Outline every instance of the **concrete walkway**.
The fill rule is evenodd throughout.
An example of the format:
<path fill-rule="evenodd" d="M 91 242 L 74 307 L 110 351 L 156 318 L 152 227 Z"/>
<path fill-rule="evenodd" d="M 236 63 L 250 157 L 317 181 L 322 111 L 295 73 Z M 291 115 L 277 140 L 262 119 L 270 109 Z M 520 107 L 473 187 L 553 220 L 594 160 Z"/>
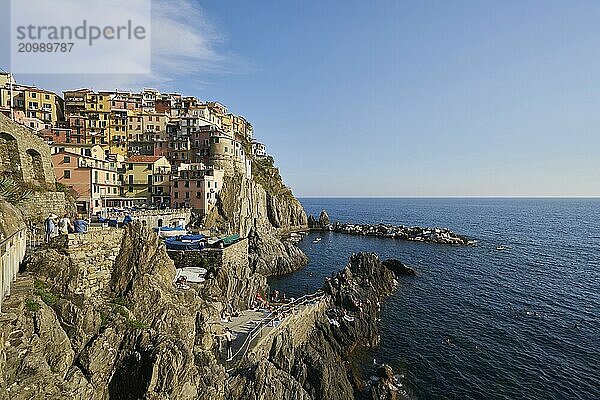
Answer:
<path fill-rule="evenodd" d="M 264 311 L 248 310 L 244 310 L 239 317 L 232 317 L 232 322 L 220 322 L 221 328 L 229 328 L 235 336 L 235 339 L 233 340 L 232 353 L 236 353 L 242 345 L 250 332 L 262 319 L 266 317 L 269 313 Z"/>
<path fill-rule="evenodd" d="M 262 321 L 262 325 L 259 330 L 254 332 L 254 339 L 247 344 L 248 346 L 247 350 L 251 350 L 256 343 L 254 342 L 278 327 L 284 320 L 292 315 L 301 312 L 306 308 L 313 306 L 323 295 L 319 295 L 319 297 L 303 301 L 296 304 L 282 304 L 275 308 L 275 312 L 280 311 L 277 315 L 276 321 L 268 318 L 265 322 L 265 318 L 272 317 L 274 313 L 265 311 L 246 310 L 238 317 L 234 317 L 231 322 L 220 322 L 222 328 L 228 327 L 236 337 L 235 338 L 232 345 L 232 354 L 236 355 L 240 349 L 244 346 L 249 335 L 253 333 L 254 328 Z M 243 350 L 239 356 L 234 358 L 238 361 L 247 352 Z M 318 295 L 317 293 L 310 296 Z"/>

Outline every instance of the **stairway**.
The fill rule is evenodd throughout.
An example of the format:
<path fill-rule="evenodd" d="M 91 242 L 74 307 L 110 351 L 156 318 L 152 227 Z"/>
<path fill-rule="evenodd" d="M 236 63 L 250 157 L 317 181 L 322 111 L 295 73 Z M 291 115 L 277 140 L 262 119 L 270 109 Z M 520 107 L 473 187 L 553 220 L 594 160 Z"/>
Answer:
<path fill-rule="evenodd" d="M 18 274 L 16 279 L 11 286 L 10 295 L 3 300 L 1 313 L 0 314 L 0 324 L 13 322 L 24 310 L 26 300 L 32 298 L 34 286 L 34 279 L 29 273 L 25 273 L 21 274 Z"/>

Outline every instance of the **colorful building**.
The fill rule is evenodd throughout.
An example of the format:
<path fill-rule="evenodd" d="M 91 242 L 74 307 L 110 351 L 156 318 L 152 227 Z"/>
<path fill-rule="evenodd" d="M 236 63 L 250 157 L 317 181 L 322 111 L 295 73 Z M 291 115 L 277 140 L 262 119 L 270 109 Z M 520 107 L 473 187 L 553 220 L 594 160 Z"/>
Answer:
<path fill-rule="evenodd" d="M 125 162 L 123 178 L 124 195 L 128 197 L 142 197 L 147 199 L 148 204 L 163 205 L 170 205 L 171 194 L 170 193 L 170 186 L 171 166 L 165 156 L 151 156 L 137 155 L 129 157 Z"/>
<path fill-rule="evenodd" d="M 4 114 L 13 118 L 17 122 L 40 131 L 39 130 L 56 126 L 59 121 L 63 120 L 63 100 L 53 92 L 37 88 L 33 86 L 29 86 L 18 84 L 7 74 L 0 74 L 0 111 Z"/>
<path fill-rule="evenodd" d="M 71 189 L 75 196 L 78 212 L 92 214 L 102 210 L 106 202 L 106 198 L 117 198 L 120 193 L 120 185 L 118 170 L 122 161 L 112 157 L 107 158 L 101 146 L 84 144 L 58 144 L 51 146 L 53 166 L 56 174 L 56 180 Z"/>
<path fill-rule="evenodd" d="M 154 155 L 155 151 L 155 141 L 166 138 L 166 129 L 169 116 L 165 114 L 161 114 L 153 112 L 143 112 L 133 113 L 128 120 L 128 128 L 127 132 L 128 138 L 128 154 L 133 155 Z"/>
<path fill-rule="evenodd" d="M 203 163 L 195 163 L 193 164 L 182 164 L 172 178 L 171 199 L 171 205 L 175 208 L 192 208 L 197 211 L 202 215 L 208 213 L 216 203 L 217 199 L 217 195 L 222 188 L 223 184 L 224 170 L 209 169 Z"/>

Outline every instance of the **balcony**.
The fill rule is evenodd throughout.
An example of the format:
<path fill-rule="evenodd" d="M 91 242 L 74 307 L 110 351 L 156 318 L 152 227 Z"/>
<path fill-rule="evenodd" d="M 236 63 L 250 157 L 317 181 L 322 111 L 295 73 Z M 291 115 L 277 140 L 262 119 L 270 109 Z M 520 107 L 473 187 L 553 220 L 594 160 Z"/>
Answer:
<path fill-rule="evenodd" d="M 154 174 L 157 175 L 167 175 L 171 174 L 172 171 L 171 168 L 164 167 L 160 167 L 156 169 L 155 168 Z"/>
<path fill-rule="evenodd" d="M 80 159 L 78 162 L 78 167 L 81 168 L 94 168 L 95 166 L 94 162 L 89 161 L 85 159 Z"/>

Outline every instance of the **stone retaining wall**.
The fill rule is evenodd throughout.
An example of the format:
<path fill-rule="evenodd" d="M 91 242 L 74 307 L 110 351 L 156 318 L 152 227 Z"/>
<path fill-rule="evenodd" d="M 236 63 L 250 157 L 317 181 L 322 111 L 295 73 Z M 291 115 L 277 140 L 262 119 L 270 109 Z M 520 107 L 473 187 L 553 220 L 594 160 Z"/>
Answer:
<path fill-rule="evenodd" d="M 172 226 L 182 219 L 185 220 L 186 225 L 190 222 L 191 216 L 191 209 L 170 209 L 166 210 L 150 210 L 136 211 L 129 213 L 134 220 L 138 220 L 146 223 L 148 227 L 153 228 L 161 226 Z M 122 213 L 108 213 L 108 218 L 112 219 L 116 218 L 120 223 L 126 215 L 123 211 Z"/>
<path fill-rule="evenodd" d="M 18 207 L 26 218 L 31 221 L 41 222 L 47 218 L 50 213 L 53 213 L 61 217 L 66 213 L 72 215 L 75 211 L 74 206 L 67 201 L 65 193 L 61 192 L 35 192 L 26 200 L 17 205 Z"/>
<path fill-rule="evenodd" d="M 109 285 L 114 263 L 120 251 L 121 243 L 124 233 L 124 229 L 116 228 L 111 228 L 91 227 L 88 233 L 63 235 L 53 239 L 52 244 L 64 248 L 78 267 L 77 286 L 75 292 L 83 295 L 89 297 L 95 293 L 104 289 Z"/>
<path fill-rule="evenodd" d="M 51 162 L 50 148 L 46 143 L 31 130 L 21 125 L 16 123 L 4 115 L 0 114 L 0 173 L 9 175 L 18 182 L 23 182 L 40 186 L 53 188 L 55 184 L 55 174 Z"/>
<path fill-rule="evenodd" d="M 235 243 L 223 248 L 207 248 L 197 251 L 169 250 L 168 253 L 170 257 L 174 262 L 177 268 L 207 265 L 219 269 L 224 266 L 239 265 L 246 265 L 248 262 L 248 240 L 244 238 Z"/>

